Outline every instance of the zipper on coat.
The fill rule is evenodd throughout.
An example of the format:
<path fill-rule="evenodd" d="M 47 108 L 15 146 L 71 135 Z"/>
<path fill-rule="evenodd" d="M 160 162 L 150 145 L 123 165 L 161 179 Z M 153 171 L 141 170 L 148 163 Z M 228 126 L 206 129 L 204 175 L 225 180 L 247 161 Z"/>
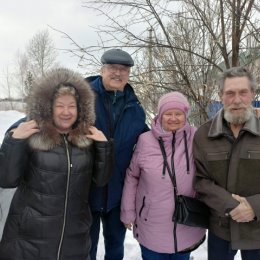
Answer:
<path fill-rule="evenodd" d="M 175 190 L 177 195 L 178 193 L 177 184 L 175 172 L 174 153 L 175 155 L 175 140 L 176 142 L 175 132 L 172 132 L 173 135 L 172 140 L 172 146 L 171 161 L 171 166 L 172 176 L 176 185 Z"/>
<path fill-rule="evenodd" d="M 107 94 L 104 98 L 104 104 L 105 110 L 108 116 L 105 118 L 107 118 L 107 122 L 108 134 L 105 136 L 109 139 L 114 138 L 114 126 L 113 113 L 109 97 Z M 106 212 L 108 207 L 108 184 L 107 184 L 103 187 L 101 187 L 102 196 L 101 201 L 101 206 L 99 209 L 100 212 Z M 115 94 L 116 96 L 116 93 Z"/>
<path fill-rule="evenodd" d="M 113 104 L 117 103 L 116 102 L 117 95 L 117 91 L 115 89 L 114 94 L 112 105 Z"/>
<path fill-rule="evenodd" d="M 175 132 L 171 133 L 173 134 L 172 139 L 172 144 L 171 148 L 172 148 L 171 160 L 171 164 L 172 172 L 174 172 L 175 171 L 174 162 L 175 146 Z"/>
<path fill-rule="evenodd" d="M 178 192 L 177 188 L 177 184 L 175 172 L 174 158 L 175 150 L 175 140 L 176 142 L 175 136 L 175 132 L 172 132 L 173 135 L 172 140 L 172 149 L 171 160 L 172 176 L 174 179 L 175 185 L 174 190 L 175 188 L 174 197 L 175 203 L 176 201 Z M 178 252 L 178 248 L 177 235 L 176 231 L 177 229 L 177 224 L 178 223 L 174 222 L 173 232 L 174 240 L 174 244 L 175 252 Z"/>
<path fill-rule="evenodd" d="M 142 213 L 144 206 L 145 208 L 145 197 L 144 195 L 142 205 L 139 212 L 139 216 L 140 218 Z"/>
<path fill-rule="evenodd" d="M 67 176 L 66 191 L 64 205 L 64 212 L 62 230 L 60 240 L 58 248 L 57 256 L 57 260 L 60 260 L 61 252 L 64 236 L 66 224 L 68 199 L 69 187 L 71 171 L 72 166 L 70 157 L 69 146 L 65 135 L 62 135 L 65 146 L 66 153 L 67 157 Z"/>
<path fill-rule="evenodd" d="M 221 156 L 225 158 L 223 159 L 229 159 L 229 152 L 212 152 L 208 153 L 209 158 L 211 156 Z"/>
<path fill-rule="evenodd" d="M 116 125 L 113 119 L 113 110 L 109 101 L 109 99 L 106 95 L 104 105 L 108 115 L 108 122 L 109 136 L 106 137 L 109 138 L 114 138 L 114 137 L 116 130 Z M 102 205 L 104 205 L 104 207 L 100 208 L 101 213 L 102 212 L 106 212 L 108 208 L 108 196 L 109 188 L 107 183 L 102 189 Z M 126 104 L 123 108 L 118 118 L 117 123 L 120 122 L 126 109 L 133 107 L 134 106 L 130 104 Z M 113 103 L 116 102 L 116 98 L 117 94 L 118 93 L 114 92 L 114 98 Z"/>
<path fill-rule="evenodd" d="M 248 153 L 248 159 L 251 159 L 251 155 L 253 154 L 257 154 L 259 157 L 260 151 L 258 150 L 248 150 L 247 155 Z"/>
<path fill-rule="evenodd" d="M 108 136 L 105 137 L 109 138 L 113 138 L 114 134 L 114 124 L 113 120 L 112 109 L 109 101 L 109 97 L 107 96 L 105 96 L 104 101 L 104 106 L 107 113 L 108 114 L 107 119 L 107 127 L 109 131 Z"/>

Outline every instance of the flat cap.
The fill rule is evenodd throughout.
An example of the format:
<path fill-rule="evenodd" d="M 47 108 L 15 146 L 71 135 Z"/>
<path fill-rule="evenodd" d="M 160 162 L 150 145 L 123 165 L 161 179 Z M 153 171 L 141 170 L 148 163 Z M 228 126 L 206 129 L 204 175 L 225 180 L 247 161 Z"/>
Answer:
<path fill-rule="evenodd" d="M 134 62 L 130 54 L 125 51 L 118 49 L 112 49 L 105 52 L 104 53 L 101 58 L 102 65 L 103 64 L 118 64 L 125 65 L 130 67 L 134 66 Z"/>

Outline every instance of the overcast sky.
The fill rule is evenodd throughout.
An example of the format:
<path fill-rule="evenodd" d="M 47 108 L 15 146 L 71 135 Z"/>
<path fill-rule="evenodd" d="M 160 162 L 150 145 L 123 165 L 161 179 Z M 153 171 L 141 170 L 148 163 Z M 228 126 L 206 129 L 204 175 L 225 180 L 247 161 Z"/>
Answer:
<path fill-rule="evenodd" d="M 76 41 L 81 44 L 88 45 L 88 43 L 93 44 L 97 41 L 97 36 L 91 26 L 95 25 L 100 17 L 98 17 L 86 8 L 82 7 L 82 0 L 16 0 L 0 0 L 0 33 L 1 37 L 0 46 L 0 75 L 2 75 L 4 70 L 8 67 L 11 68 L 15 60 L 15 56 L 18 51 L 24 52 L 26 46 L 33 36 L 40 31 L 48 28 L 48 25 L 66 33 L 72 37 Z M 61 49 L 71 47 L 71 42 L 69 40 L 65 39 L 63 35 L 51 29 L 49 31 L 54 42 L 56 48 Z M 66 53 L 59 53 L 58 61 L 63 65 L 77 70 L 77 63 L 78 59 L 72 58 L 70 54 Z"/>

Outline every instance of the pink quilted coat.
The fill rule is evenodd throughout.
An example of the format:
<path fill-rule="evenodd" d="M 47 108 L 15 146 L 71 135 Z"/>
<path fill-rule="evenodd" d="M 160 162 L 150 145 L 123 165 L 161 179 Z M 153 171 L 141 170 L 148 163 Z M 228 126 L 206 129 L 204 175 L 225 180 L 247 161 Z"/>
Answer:
<path fill-rule="evenodd" d="M 133 233 L 138 242 L 142 245 L 153 251 L 163 253 L 175 253 L 174 246 L 173 226 L 172 217 L 175 208 L 173 186 L 167 171 L 163 175 L 163 159 L 158 140 L 159 136 L 163 139 L 169 165 L 171 165 L 172 145 L 173 133 L 163 131 L 157 117 L 153 122 L 151 131 L 144 133 L 140 136 L 129 167 L 126 175 L 121 206 L 121 221 L 126 224 L 133 223 L 134 225 Z M 176 178 L 177 181 L 178 193 L 195 197 L 195 192 L 193 188 L 193 182 L 195 170 L 192 153 L 192 144 L 195 128 L 186 123 L 186 125 L 175 133 L 176 140 L 175 145 L 174 161 Z M 205 230 L 201 228 L 196 228 L 178 224 L 177 231 L 178 251 L 188 248 L 199 242 L 205 236 Z M 185 153 L 184 134 L 185 130 L 187 135 L 188 150 Z M 187 164 L 186 153 L 189 157 L 189 174 L 187 171 Z"/>

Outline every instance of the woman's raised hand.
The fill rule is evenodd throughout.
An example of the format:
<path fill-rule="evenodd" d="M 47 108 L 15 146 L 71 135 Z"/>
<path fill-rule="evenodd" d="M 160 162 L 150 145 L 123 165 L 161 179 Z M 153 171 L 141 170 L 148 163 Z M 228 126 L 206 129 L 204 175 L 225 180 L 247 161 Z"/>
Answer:
<path fill-rule="evenodd" d="M 92 126 L 90 127 L 89 128 L 89 132 L 91 133 L 86 135 L 86 136 L 91 139 L 97 141 L 107 141 L 107 139 L 101 130 L 98 130 L 96 127 Z"/>

